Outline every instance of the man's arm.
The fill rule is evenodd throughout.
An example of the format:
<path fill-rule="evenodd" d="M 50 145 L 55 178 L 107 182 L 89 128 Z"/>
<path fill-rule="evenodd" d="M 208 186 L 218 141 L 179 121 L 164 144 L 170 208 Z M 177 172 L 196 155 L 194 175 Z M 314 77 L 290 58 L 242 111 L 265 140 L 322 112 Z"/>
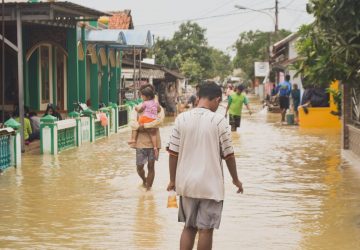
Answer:
<path fill-rule="evenodd" d="M 175 190 L 176 171 L 177 168 L 178 156 L 174 154 L 173 155 L 170 151 L 169 156 L 169 165 L 170 181 L 167 188 L 167 191 L 174 190 Z"/>
<path fill-rule="evenodd" d="M 243 193 L 243 189 L 241 181 L 239 179 L 237 174 L 236 163 L 234 155 L 231 155 L 225 159 L 230 175 L 231 175 L 233 184 L 237 187 L 238 187 L 237 193 Z"/>
<path fill-rule="evenodd" d="M 247 97 L 248 96 L 245 96 L 244 103 L 248 110 L 250 115 L 252 114 L 252 112 L 249 106 L 249 101 Z"/>
<path fill-rule="evenodd" d="M 290 97 L 292 89 L 292 87 L 290 83 L 288 85 L 289 90 L 288 88 L 288 97 Z"/>
<path fill-rule="evenodd" d="M 249 106 L 249 104 L 245 104 L 248 110 L 250 115 L 252 114 L 252 112 Z"/>
<path fill-rule="evenodd" d="M 179 117 L 181 116 L 178 116 L 175 121 L 175 124 L 171 134 L 169 143 L 167 149 L 167 150 L 169 154 L 169 165 L 170 181 L 167 188 L 168 191 L 173 190 L 175 190 L 176 170 L 177 169 L 178 157 L 180 146 L 180 140 L 181 134 L 180 136 L 179 121 Z"/>
<path fill-rule="evenodd" d="M 243 191 L 242 184 L 238 178 L 235 159 L 234 152 L 231 140 L 231 135 L 229 131 L 229 127 L 226 121 L 226 119 L 222 119 L 219 124 L 219 135 L 220 135 L 219 139 L 221 150 L 221 152 L 220 152 L 222 156 L 225 160 L 234 185 L 238 187 L 238 193 L 242 193 Z"/>
<path fill-rule="evenodd" d="M 228 104 L 226 108 L 225 117 L 227 117 L 227 114 L 232 101 L 231 97 L 230 95 L 228 102 Z"/>

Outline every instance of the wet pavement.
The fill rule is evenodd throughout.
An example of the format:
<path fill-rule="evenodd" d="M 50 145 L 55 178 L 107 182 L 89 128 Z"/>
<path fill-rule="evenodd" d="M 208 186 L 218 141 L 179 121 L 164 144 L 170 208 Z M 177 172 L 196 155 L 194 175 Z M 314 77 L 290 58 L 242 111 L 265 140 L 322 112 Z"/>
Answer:
<path fill-rule="evenodd" d="M 56 156 L 24 155 L 22 167 L 9 169 L 0 178 L 0 249 L 67 249 L 71 248 L 94 249 L 177 249 L 182 226 L 177 220 L 177 209 L 166 209 L 168 174 L 168 155 L 163 149 L 156 167 L 156 174 L 153 189 L 146 193 L 136 172 L 134 150 L 128 148 L 126 142 L 129 136 L 129 130 L 79 148 L 63 152 Z M 259 107 L 257 113 L 251 116 L 244 114 L 241 127 L 233 136 L 239 175 L 244 184 L 244 195 L 236 194 L 236 189 L 232 186 L 229 174 L 225 171 L 226 195 L 221 226 L 214 234 L 214 249 L 339 249 L 346 250 L 360 249 L 360 170 L 343 161 L 340 155 L 340 132 L 332 130 L 306 130 L 293 126 L 286 126 L 278 124 L 279 114 L 268 114 Z M 168 118 L 161 129 L 162 141 L 165 146 L 174 119 Z"/>

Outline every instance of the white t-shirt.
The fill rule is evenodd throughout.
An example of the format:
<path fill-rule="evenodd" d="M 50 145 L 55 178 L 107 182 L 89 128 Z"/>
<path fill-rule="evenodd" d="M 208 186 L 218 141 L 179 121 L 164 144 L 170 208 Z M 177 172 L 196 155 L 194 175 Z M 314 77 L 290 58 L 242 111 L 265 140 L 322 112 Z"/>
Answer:
<path fill-rule="evenodd" d="M 219 200 L 224 200 L 224 187 L 222 159 L 234 154 L 229 127 L 225 118 L 221 115 L 204 108 L 196 108 L 189 111 L 182 113 L 176 118 L 175 123 L 168 146 L 169 153 L 178 154 L 178 161 L 176 173 L 176 192 L 180 195 L 186 197 Z"/>

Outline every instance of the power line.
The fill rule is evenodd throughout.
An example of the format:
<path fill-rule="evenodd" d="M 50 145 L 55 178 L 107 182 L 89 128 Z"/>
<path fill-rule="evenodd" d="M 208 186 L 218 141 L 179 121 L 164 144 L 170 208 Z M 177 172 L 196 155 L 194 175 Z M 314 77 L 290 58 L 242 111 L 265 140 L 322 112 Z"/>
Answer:
<path fill-rule="evenodd" d="M 290 8 L 282 7 L 279 9 L 283 9 L 296 12 L 300 12 L 307 13 L 307 11 L 306 10 L 296 9 L 294 9 Z"/>
<path fill-rule="evenodd" d="M 201 18 L 202 17 L 209 14 L 214 12 L 220 9 L 233 2 L 238 1 L 236 0 L 231 0 L 227 2 L 226 2 L 223 4 L 222 4 L 215 8 L 206 12 L 203 14 L 201 14 Z M 259 5 L 263 3 L 268 1 L 269 0 L 264 0 L 256 3 L 252 3 L 258 5 Z M 254 8 L 254 5 L 253 6 Z"/>
<path fill-rule="evenodd" d="M 285 8 L 289 6 L 294 2 L 296 1 L 294 0 L 291 1 L 286 5 L 283 7 Z"/>
<path fill-rule="evenodd" d="M 205 14 L 201 14 L 202 17 L 211 13 L 222 8 L 227 5 L 237 0 L 232 0 L 227 2 L 223 4 L 222 4 L 215 8 L 209 11 L 205 12 L 203 13 Z"/>
<path fill-rule="evenodd" d="M 193 18 L 188 19 L 178 20 L 163 22 L 156 23 L 144 24 L 137 25 L 137 27 L 142 26 L 150 26 L 163 25 L 181 23 L 191 21 L 196 21 L 210 19 L 215 18 L 226 17 L 231 16 L 238 15 L 251 12 L 252 11 L 249 11 L 245 12 L 231 12 L 224 14 L 217 15 L 205 17 Z"/>

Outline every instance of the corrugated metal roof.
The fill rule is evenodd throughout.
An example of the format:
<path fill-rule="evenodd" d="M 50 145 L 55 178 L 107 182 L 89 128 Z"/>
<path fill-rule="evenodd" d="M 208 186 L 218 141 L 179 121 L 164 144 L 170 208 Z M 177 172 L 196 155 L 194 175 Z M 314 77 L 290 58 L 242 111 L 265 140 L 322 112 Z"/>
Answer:
<path fill-rule="evenodd" d="M 168 74 L 169 74 L 176 78 L 181 79 L 185 79 L 186 77 L 182 74 L 179 72 L 172 70 L 166 69 L 168 68 L 163 67 L 162 69 Z"/>
<path fill-rule="evenodd" d="M 140 48 L 149 48 L 153 46 L 153 40 L 150 31 L 127 30 L 118 30 L 123 32 L 125 36 L 126 41 L 126 45 L 133 47 Z"/>
<path fill-rule="evenodd" d="M 111 16 L 111 14 L 90 8 L 70 2 L 65 1 L 63 2 L 36 2 L 32 3 L 26 2 L 7 2 L 4 4 L 5 12 L 5 16 L 11 16 L 12 12 L 18 8 L 21 11 L 22 17 L 27 16 L 33 17 L 33 20 L 37 20 L 36 17 L 38 15 L 42 17 L 42 20 L 44 20 L 44 15 L 49 15 L 49 20 L 55 20 L 62 17 L 70 18 L 81 21 L 82 20 L 97 20 L 101 16 Z"/>
<path fill-rule="evenodd" d="M 273 45 L 273 49 L 275 49 L 276 50 L 285 45 L 289 42 L 297 38 L 298 37 L 298 33 L 293 33 L 283 39 L 279 41 L 274 44 Z"/>
<path fill-rule="evenodd" d="M 126 42 L 125 37 L 123 32 L 115 30 L 103 29 L 105 30 L 91 30 L 86 33 L 86 41 L 95 43 L 112 44 L 126 45 Z"/>
<path fill-rule="evenodd" d="M 152 36 L 150 31 L 125 30 L 115 29 L 108 29 L 106 30 L 92 30 L 88 31 L 86 38 L 87 41 L 90 42 L 102 43 L 110 45 L 111 47 L 124 48 L 122 49 L 131 48 L 139 48 L 137 49 L 150 48 L 153 44 Z"/>
<path fill-rule="evenodd" d="M 156 64 L 150 64 L 142 62 L 141 65 L 142 69 L 155 69 L 163 71 L 166 74 L 168 74 L 178 79 L 185 79 L 186 77 L 180 73 L 173 70 L 171 70 L 162 65 Z M 124 59 L 122 60 L 123 68 L 127 68 L 125 67 L 128 66 L 132 69 L 134 65 L 134 63 L 132 60 Z M 136 61 L 136 67 L 139 68 L 140 66 L 140 62 L 138 61 Z"/>

